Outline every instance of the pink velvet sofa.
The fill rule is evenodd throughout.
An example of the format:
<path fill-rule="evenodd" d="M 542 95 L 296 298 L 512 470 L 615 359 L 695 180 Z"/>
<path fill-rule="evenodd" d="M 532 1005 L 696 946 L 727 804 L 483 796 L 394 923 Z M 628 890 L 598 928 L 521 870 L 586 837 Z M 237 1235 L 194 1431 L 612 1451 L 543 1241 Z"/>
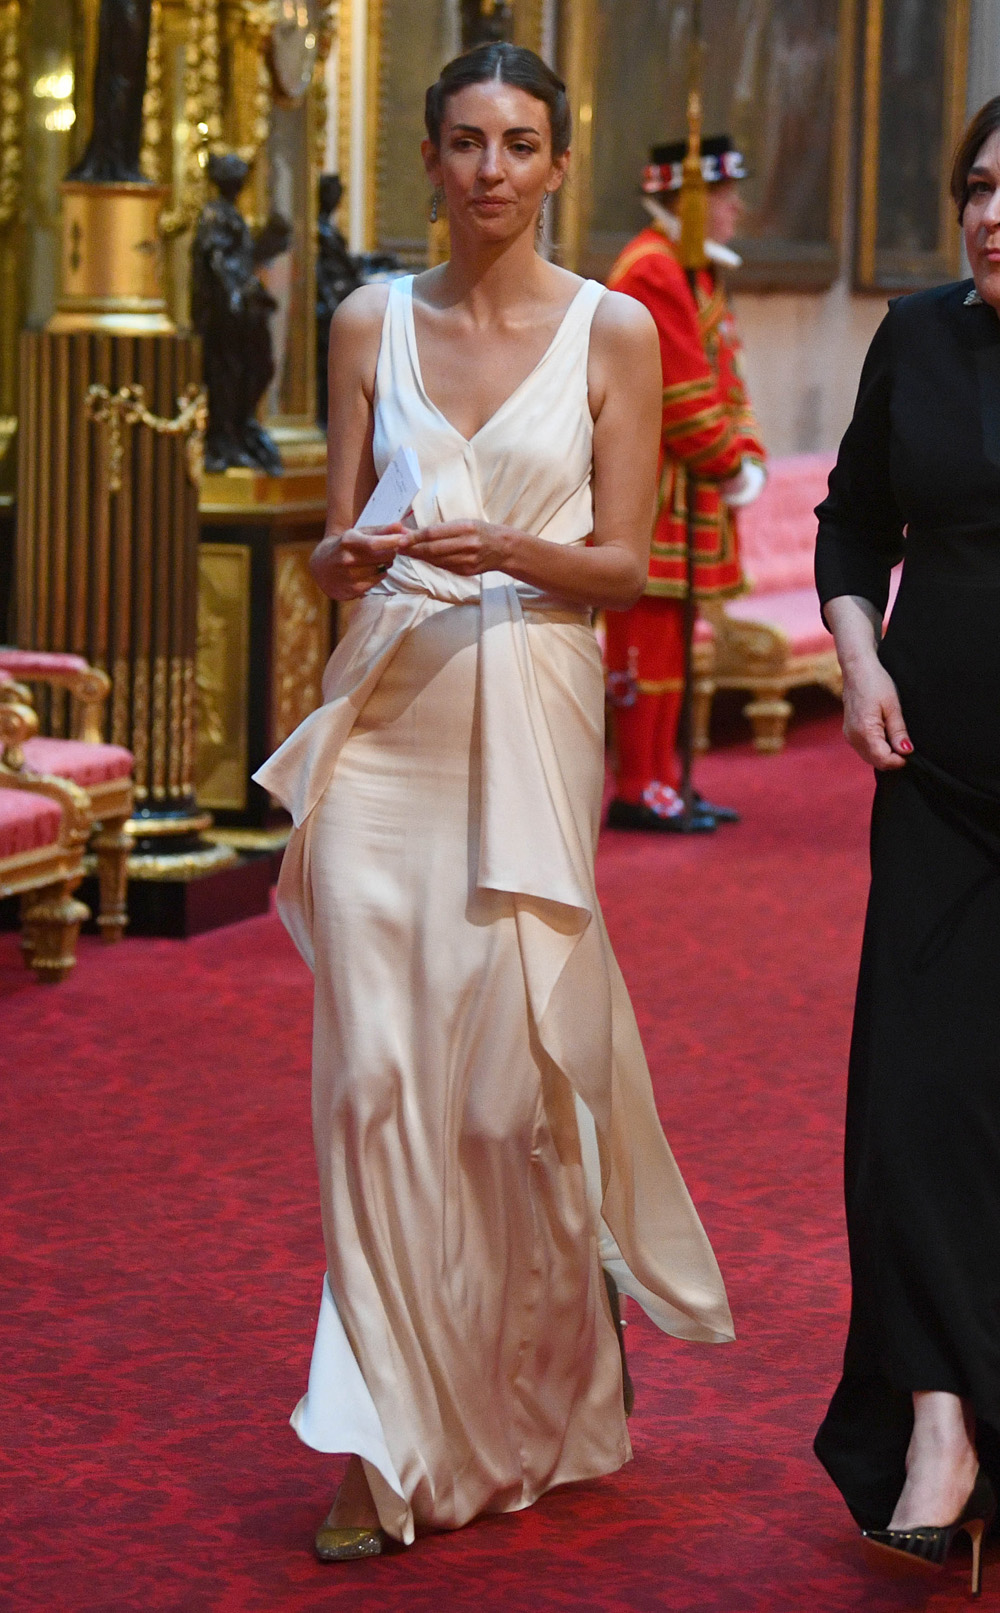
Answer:
<path fill-rule="evenodd" d="M 744 708 L 758 751 L 780 752 L 792 708 L 785 695 L 792 688 L 814 684 L 823 685 L 839 697 L 843 688 L 832 639 L 822 620 L 813 581 L 813 559 L 816 531 L 815 506 L 823 499 L 835 456 L 831 452 L 790 456 L 770 461 L 768 482 L 758 499 L 739 513 L 741 552 L 750 591 L 721 605 L 706 606 L 702 638 L 710 630 L 715 654 L 701 648 L 695 694 L 695 745 L 703 750 L 708 747 L 711 704 L 717 688 L 746 690 L 752 697 Z"/>

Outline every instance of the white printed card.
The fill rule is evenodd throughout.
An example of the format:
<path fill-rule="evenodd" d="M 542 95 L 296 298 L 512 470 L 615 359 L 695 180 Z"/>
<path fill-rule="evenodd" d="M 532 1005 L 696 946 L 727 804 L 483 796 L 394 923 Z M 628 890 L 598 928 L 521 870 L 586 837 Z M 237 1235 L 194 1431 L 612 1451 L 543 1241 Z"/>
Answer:
<path fill-rule="evenodd" d="M 357 528 L 389 526 L 401 522 L 410 511 L 414 500 L 422 485 L 420 468 L 416 453 L 409 445 L 404 445 L 397 452 L 383 474 L 355 524 Z"/>

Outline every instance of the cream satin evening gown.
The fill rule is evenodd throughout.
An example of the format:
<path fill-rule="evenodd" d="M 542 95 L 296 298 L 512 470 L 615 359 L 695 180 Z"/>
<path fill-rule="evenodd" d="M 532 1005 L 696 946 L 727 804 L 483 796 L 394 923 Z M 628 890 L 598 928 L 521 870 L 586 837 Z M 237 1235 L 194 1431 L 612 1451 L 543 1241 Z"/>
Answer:
<path fill-rule="evenodd" d="M 361 1455 L 385 1531 L 409 1543 L 416 1528 L 455 1528 L 480 1513 L 524 1508 L 552 1485 L 612 1472 L 630 1457 L 617 1344 L 600 1270 L 602 1262 L 663 1330 L 688 1340 L 727 1341 L 733 1328 L 718 1267 L 660 1127 L 634 1015 L 605 931 L 593 880 L 603 776 L 603 672 L 588 613 L 495 572 L 467 580 L 405 557 L 359 603 L 325 673 L 324 702 L 256 775 L 290 809 L 295 825 L 278 885 L 281 915 L 315 974 L 313 1116 L 328 1267 L 307 1393 L 291 1418 L 302 1440 L 318 1450 Z M 377 367 L 374 456 L 380 475 L 402 443 L 415 448 L 424 478 L 414 513 L 418 525 L 470 516 L 516 526 L 558 544 L 582 543 L 592 529 L 592 424 L 586 387 L 590 324 L 604 288 L 584 281 L 543 359 L 469 442 L 430 401 L 421 382 L 409 277 L 391 284 Z"/>

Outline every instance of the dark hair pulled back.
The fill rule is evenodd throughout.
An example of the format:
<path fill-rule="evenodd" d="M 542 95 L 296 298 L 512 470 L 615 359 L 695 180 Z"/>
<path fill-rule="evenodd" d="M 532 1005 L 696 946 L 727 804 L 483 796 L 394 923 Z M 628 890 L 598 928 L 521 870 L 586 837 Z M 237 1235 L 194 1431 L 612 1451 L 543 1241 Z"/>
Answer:
<path fill-rule="evenodd" d="M 960 224 L 969 198 L 968 187 L 969 175 L 979 153 L 988 139 L 1000 129 L 1000 95 L 988 101 L 975 115 L 962 136 L 955 153 L 950 183 L 950 191 L 958 210 L 958 218 Z"/>
<path fill-rule="evenodd" d="M 559 157 L 569 149 L 571 136 L 571 116 L 565 85 L 555 72 L 532 50 L 506 42 L 491 42 L 476 47 L 455 58 L 442 69 L 437 81 L 428 88 L 425 99 L 425 121 L 428 137 L 435 147 L 440 145 L 441 126 L 448 97 L 469 85 L 494 81 L 517 87 L 546 104 L 549 113 L 552 156 Z"/>

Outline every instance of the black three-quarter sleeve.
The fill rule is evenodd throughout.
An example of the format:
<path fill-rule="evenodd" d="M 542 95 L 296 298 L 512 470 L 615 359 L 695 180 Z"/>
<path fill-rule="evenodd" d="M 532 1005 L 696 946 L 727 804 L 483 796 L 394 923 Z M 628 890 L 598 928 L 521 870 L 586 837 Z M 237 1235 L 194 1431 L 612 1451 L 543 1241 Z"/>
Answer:
<path fill-rule="evenodd" d="M 873 339 L 863 367 L 853 418 L 840 446 L 837 462 L 830 476 L 828 497 L 815 510 L 819 521 L 814 574 L 821 604 L 841 595 L 857 595 L 869 600 L 882 615 L 888 603 L 891 569 L 902 556 L 904 519 L 894 497 L 890 480 L 890 457 L 893 311 L 891 307 Z"/>

